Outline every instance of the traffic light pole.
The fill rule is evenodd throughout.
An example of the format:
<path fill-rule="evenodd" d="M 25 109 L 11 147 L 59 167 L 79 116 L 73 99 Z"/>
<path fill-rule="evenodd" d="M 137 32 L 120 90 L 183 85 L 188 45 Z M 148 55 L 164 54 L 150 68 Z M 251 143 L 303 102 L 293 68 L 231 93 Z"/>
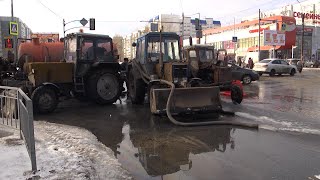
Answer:
<path fill-rule="evenodd" d="M 12 49 L 13 47 L 13 52 L 12 52 L 14 55 L 14 61 L 17 62 L 18 62 L 18 40 L 17 35 L 13 35 L 13 45 Z M 13 0 L 11 0 L 11 21 L 14 22 L 14 15 L 13 4 Z M 18 29 L 17 30 L 18 32 Z"/>

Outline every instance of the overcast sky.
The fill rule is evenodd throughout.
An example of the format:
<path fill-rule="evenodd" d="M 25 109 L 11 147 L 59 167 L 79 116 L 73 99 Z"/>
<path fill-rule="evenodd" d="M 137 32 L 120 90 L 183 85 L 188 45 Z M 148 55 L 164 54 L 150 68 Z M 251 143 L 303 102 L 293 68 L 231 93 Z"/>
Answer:
<path fill-rule="evenodd" d="M 217 20 L 221 20 L 223 25 L 233 22 L 233 18 L 236 17 L 238 21 L 242 17 L 247 15 L 258 14 L 258 8 L 264 10 L 268 10 L 292 3 L 296 3 L 296 0 L 207 0 L 157 0 L 159 1 L 151 0 L 14 0 L 14 15 L 20 18 L 31 28 L 33 32 L 58 32 L 62 35 L 62 19 L 65 18 L 67 22 L 73 20 L 85 18 L 88 19 L 92 17 L 96 19 L 96 31 L 91 31 L 84 29 L 85 32 L 107 34 L 113 36 L 114 34 L 127 35 L 145 24 L 138 21 L 148 20 L 159 14 L 182 14 L 183 11 L 186 16 L 196 17 L 199 15 L 191 15 L 200 12 L 201 17 L 211 17 Z M 0 0 L 0 16 L 11 16 L 10 0 Z M 80 26 L 80 23 L 72 23 L 67 26 L 67 29 L 73 27 Z M 46 6 L 45 8 L 42 4 Z"/>

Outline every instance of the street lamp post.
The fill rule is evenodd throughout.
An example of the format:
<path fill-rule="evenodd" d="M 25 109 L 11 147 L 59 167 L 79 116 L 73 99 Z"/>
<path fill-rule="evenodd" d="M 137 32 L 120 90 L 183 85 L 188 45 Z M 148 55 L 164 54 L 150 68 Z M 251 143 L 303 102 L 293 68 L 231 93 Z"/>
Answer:
<path fill-rule="evenodd" d="M 259 8 L 259 13 L 258 28 L 258 34 L 259 32 L 258 39 L 258 61 L 260 61 L 260 45 L 261 47 L 260 42 L 260 26 L 261 16 L 261 12 Z"/>
<path fill-rule="evenodd" d="M 292 46 L 292 57 L 291 57 L 293 60 L 294 56 L 294 49 L 298 47 L 296 46 Z"/>

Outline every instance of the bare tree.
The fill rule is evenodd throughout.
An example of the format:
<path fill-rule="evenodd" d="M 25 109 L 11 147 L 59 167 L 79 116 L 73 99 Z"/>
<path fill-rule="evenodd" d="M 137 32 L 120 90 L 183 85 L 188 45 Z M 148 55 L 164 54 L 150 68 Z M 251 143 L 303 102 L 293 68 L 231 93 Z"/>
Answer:
<path fill-rule="evenodd" d="M 124 56 L 124 52 L 123 37 L 121 35 L 117 35 L 117 33 L 113 38 L 113 42 L 116 46 L 118 53 L 120 57 L 119 58 L 120 61 L 123 61 Z"/>

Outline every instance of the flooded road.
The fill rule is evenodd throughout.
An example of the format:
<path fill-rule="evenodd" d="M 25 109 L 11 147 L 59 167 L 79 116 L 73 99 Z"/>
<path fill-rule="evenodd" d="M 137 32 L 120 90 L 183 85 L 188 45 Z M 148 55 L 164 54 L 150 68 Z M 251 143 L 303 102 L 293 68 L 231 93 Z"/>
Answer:
<path fill-rule="evenodd" d="M 320 174 L 320 122 L 319 118 L 320 112 L 320 95 L 318 91 L 320 84 L 320 71 L 309 70 L 302 74 L 292 77 L 285 76 L 281 77 L 273 77 L 263 76 L 260 81 L 244 87 L 247 95 L 242 105 L 233 105 L 227 97 L 223 97 L 224 102 L 223 107 L 227 110 L 236 111 L 236 117 L 220 116 L 220 120 L 229 120 L 254 123 L 260 123 L 262 130 L 244 129 L 238 127 L 224 126 L 180 127 L 172 125 L 166 118 L 152 116 L 149 112 L 148 105 L 135 106 L 125 102 L 106 107 L 102 107 L 91 104 L 81 104 L 70 101 L 63 103 L 57 111 L 50 115 L 35 116 L 37 120 L 41 120 L 82 127 L 91 131 L 104 144 L 113 150 L 120 163 L 132 174 L 135 179 L 279 179 L 311 179 Z"/>

